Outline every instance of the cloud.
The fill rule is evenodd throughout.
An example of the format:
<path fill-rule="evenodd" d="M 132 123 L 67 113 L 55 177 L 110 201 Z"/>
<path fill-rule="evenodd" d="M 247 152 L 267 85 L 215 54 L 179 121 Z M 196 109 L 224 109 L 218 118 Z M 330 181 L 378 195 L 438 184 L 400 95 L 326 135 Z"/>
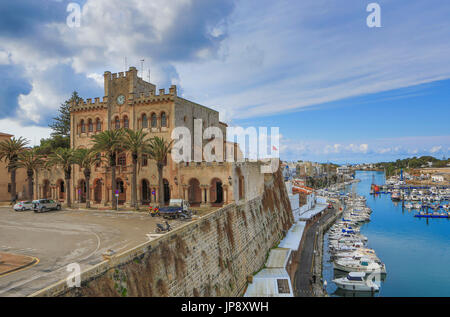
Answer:
<path fill-rule="evenodd" d="M 434 146 L 430 149 L 430 153 L 434 153 L 441 152 L 442 148 L 442 146 Z"/>
<path fill-rule="evenodd" d="M 68 1 L 28 1 L 18 0 L 11 3 L 0 3 L 0 11 L 2 18 L 0 25 L 0 69 L 3 75 L 11 75 L 7 84 L 0 88 L 0 101 L 6 100 L 0 106 L 4 108 L 0 117 L 13 117 L 32 124 L 46 125 L 49 120 L 61 103 L 65 101 L 73 90 L 80 89 L 80 96 L 87 97 L 102 96 L 103 74 L 104 70 L 123 71 L 126 66 L 140 66 L 140 60 L 145 58 L 145 69 L 151 68 L 152 82 L 165 87 L 180 83 L 180 77 L 173 62 L 200 61 L 214 57 L 221 42 L 227 35 L 226 19 L 234 7 L 234 1 L 177 0 L 168 2 L 163 0 L 145 1 L 132 0 L 128 1 L 114 0 L 87 0 L 83 2 L 80 28 L 70 28 L 66 23 Z M 127 56 L 128 65 L 123 62 Z M 182 86 L 178 90 L 183 93 Z"/>
<path fill-rule="evenodd" d="M 443 79 L 450 77 L 450 43 L 441 39 L 450 37 L 450 22 L 447 17 L 450 13 L 450 4 L 441 2 L 439 7 L 432 7 L 422 2 L 416 1 L 403 5 L 390 1 L 379 1 L 383 11 L 383 29 L 369 29 L 365 24 L 366 15 L 365 4 L 358 1 L 327 1 L 304 1 L 292 3 L 288 1 L 261 1 L 239 5 L 232 16 L 228 36 L 223 42 L 218 54 L 221 58 L 198 63 L 184 63 L 176 66 L 187 94 L 208 105 L 220 105 L 220 109 L 226 108 L 234 118 L 245 118 L 294 111 L 304 108 L 346 98 L 396 89 Z M 215 75 L 212 80 L 206 73 Z"/>
<path fill-rule="evenodd" d="M 51 131 L 50 127 L 43 127 L 36 125 L 23 125 L 20 121 L 7 118 L 9 119 L 0 119 L 1 132 L 11 134 L 17 137 L 24 137 L 30 141 L 29 146 L 40 145 L 40 139 L 50 137 Z"/>

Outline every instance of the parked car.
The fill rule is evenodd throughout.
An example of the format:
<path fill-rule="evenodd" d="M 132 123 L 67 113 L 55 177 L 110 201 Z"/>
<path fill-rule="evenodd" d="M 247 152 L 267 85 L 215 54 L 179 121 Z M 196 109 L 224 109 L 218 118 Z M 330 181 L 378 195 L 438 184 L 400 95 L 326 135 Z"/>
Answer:
<path fill-rule="evenodd" d="M 33 208 L 33 206 L 32 201 L 19 201 L 19 202 L 15 204 L 13 208 L 14 208 L 15 211 L 19 211 L 32 210 Z"/>
<path fill-rule="evenodd" d="M 34 212 L 42 212 L 50 210 L 61 210 L 61 204 L 58 202 L 53 201 L 55 200 L 45 199 L 38 199 L 40 200 L 35 200 L 31 203 L 33 203 L 33 208 Z"/>

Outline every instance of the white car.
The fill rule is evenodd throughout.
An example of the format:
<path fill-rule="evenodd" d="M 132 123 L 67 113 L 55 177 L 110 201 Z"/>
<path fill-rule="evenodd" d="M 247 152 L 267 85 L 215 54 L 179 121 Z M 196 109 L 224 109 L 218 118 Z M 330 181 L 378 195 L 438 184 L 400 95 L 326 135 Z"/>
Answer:
<path fill-rule="evenodd" d="M 33 206 L 32 201 L 19 201 L 19 202 L 15 204 L 13 208 L 14 208 L 15 211 L 19 211 L 32 210 L 33 208 Z"/>

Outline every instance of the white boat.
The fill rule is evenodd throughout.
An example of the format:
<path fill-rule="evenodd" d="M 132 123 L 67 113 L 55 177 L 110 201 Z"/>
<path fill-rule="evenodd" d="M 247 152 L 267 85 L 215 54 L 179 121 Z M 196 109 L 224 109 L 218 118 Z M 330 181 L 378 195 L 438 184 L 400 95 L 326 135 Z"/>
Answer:
<path fill-rule="evenodd" d="M 369 279 L 365 279 L 366 273 L 364 272 L 350 272 L 347 276 L 339 278 L 333 280 L 337 287 L 347 290 L 362 291 L 373 291 L 371 292 L 379 291 L 379 287 L 376 283 Z"/>
<path fill-rule="evenodd" d="M 369 272 L 382 273 L 386 273 L 384 264 L 376 262 L 373 260 L 368 258 L 364 258 L 359 260 L 347 259 L 336 260 L 333 264 L 335 269 L 348 272 L 355 272 L 353 271 L 362 272 Z"/>

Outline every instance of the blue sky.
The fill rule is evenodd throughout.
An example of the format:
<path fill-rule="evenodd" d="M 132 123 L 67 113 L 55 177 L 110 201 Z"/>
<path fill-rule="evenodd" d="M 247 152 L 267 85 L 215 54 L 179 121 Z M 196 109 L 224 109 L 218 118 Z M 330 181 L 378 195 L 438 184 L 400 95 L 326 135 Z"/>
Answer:
<path fill-rule="evenodd" d="M 281 158 L 289 160 L 305 159 L 318 161 L 349 162 L 370 162 L 422 155 L 448 156 L 450 151 L 450 18 L 450 2 L 443 0 L 416 1 L 410 0 L 377 0 L 381 8 L 381 28 L 369 28 L 366 24 L 368 1 L 354 0 L 252 1 L 164 0 L 94 0 L 78 1 L 82 5 L 81 28 L 71 28 L 66 24 L 68 0 L 17 0 L 0 4 L 0 131 L 25 136 L 34 143 L 49 135 L 48 124 L 62 102 L 76 89 L 85 98 L 103 96 L 102 75 L 105 70 L 116 72 L 133 65 L 140 68 L 140 59 L 145 59 L 145 69 L 151 68 L 151 81 L 161 88 L 176 83 L 182 96 L 220 111 L 222 120 L 231 125 L 281 127 Z"/>

